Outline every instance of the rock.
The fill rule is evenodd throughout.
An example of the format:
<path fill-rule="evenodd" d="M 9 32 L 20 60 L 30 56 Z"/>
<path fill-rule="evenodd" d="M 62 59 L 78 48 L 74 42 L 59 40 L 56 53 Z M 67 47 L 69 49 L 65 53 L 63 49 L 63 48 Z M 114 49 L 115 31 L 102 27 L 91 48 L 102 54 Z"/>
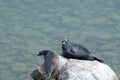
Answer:
<path fill-rule="evenodd" d="M 116 75 L 110 67 L 105 64 L 101 63 L 97 61 L 94 61 L 80 60 L 71 59 L 67 61 L 67 63 L 61 68 L 64 68 L 64 71 L 61 72 L 61 74 L 59 74 L 59 80 L 118 80 L 118 79 Z"/>
<path fill-rule="evenodd" d="M 59 73 L 57 79 L 58 80 L 118 80 L 117 76 L 116 75 L 112 69 L 107 65 L 103 63 L 101 63 L 97 61 L 80 60 L 72 59 L 67 59 L 60 56 L 59 57 L 59 68 L 58 66 Z M 35 73 L 37 76 L 36 77 L 39 78 L 38 76 L 40 76 L 40 78 L 41 78 L 41 75 L 43 79 L 37 79 L 35 79 L 35 76 L 34 77 L 32 76 L 33 79 L 36 80 L 45 80 L 44 77 L 45 76 L 41 74 L 45 72 L 43 72 L 39 69 L 41 69 L 41 67 L 36 70 L 39 71 L 39 73 L 37 72 L 39 74 L 36 74 L 36 71 L 33 71 L 32 75 Z"/>
<path fill-rule="evenodd" d="M 31 77 L 35 80 L 45 80 L 44 76 L 43 76 L 39 70 L 40 69 L 37 69 L 33 71 L 31 75 Z"/>

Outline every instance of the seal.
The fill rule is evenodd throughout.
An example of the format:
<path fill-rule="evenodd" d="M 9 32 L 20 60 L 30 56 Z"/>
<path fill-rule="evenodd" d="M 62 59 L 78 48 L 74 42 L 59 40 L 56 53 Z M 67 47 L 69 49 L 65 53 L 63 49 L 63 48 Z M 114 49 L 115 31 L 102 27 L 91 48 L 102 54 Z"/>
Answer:
<path fill-rule="evenodd" d="M 74 43 L 69 42 L 69 41 L 66 37 L 63 41 L 62 39 L 62 53 L 63 51 L 62 56 L 64 56 L 66 58 L 71 59 L 69 58 L 75 59 L 86 60 L 90 60 L 91 61 L 96 60 L 100 62 L 103 62 L 103 60 L 91 54 L 91 53 L 88 49 L 81 45 Z"/>
<path fill-rule="evenodd" d="M 77 58 L 82 57 L 82 58 L 87 56 L 92 53 L 86 48 L 78 44 L 69 42 L 69 41 L 66 37 L 62 42 L 62 50 L 63 54 L 61 54 L 65 57 L 70 58 Z"/>
<path fill-rule="evenodd" d="M 43 50 L 39 52 L 38 55 L 38 56 L 42 56 L 43 54 L 44 58 L 44 62 L 45 60 L 44 65 L 44 69 L 46 76 L 46 80 L 50 80 L 56 78 L 58 71 L 57 69 L 58 65 L 58 57 L 56 53 L 52 51 L 48 50 Z"/>

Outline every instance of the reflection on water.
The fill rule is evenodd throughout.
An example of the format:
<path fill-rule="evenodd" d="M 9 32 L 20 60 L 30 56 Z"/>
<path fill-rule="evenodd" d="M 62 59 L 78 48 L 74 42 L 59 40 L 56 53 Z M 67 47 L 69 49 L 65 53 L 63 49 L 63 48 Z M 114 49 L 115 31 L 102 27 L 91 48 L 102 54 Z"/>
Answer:
<path fill-rule="evenodd" d="M 120 1 L 118 0 L 73 0 L 45 0 L 47 1 L 41 0 L 11 0 L 13 1 L 5 0 L 1 0 L 0 3 L 0 63 L 1 63 L 0 67 L 3 71 L 0 72 L 0 80 L 20 80 L 29 79 L 30 77 L 30 73 L 43 62 L 43 59 L 36 56 L 39 50 L 46 49 L 54 50 L 55 51 L 59 53 L 61 53 L 61 41 L 64 37 L 68 37 L 72 42 L 75 42 L 85 46 L 93 52 L 94 54 L 99 56 L 103 58 L 108 65 L 116 72 L 120 79 L 120 70 L 119 72 L 120 64 L 120 59 L 119 55 L 120 51 L 120 22 Z"/>

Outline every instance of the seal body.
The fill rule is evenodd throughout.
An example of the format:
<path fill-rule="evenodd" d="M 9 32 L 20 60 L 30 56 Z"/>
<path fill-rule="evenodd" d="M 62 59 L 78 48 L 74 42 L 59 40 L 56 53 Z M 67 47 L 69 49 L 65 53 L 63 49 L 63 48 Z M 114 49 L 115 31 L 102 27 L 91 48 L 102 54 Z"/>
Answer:
<path fill-rule="evenodd" d="M 69 42 L 67 39 L 64 39 L 62 42 L 62 50 L 63 54 L 62 55 L 67 58 L 73 58 L 77 59 L 81 58 L 81 59 L 86 57 L 92 53 L 86 48 L 81 45 L 74 43 Z"/>
<path fill-rule="evenodd" d="M 58 57 L 56 53 L 52 51 L 48 50 L 43 50 L 39 52 L 38 56 L 43 55 L 44 57 L 44 62 L 45 60 L 44 65 L 45 69 L 44 67 L 45 70 L 46 78 L 46 80 L 50 80 L 56 77 L 57 73 L 58 61 Z"/>
<path fill-rule="evenodd" d="M 88 49 L 81 45 L 74 43 L 69 42 L 68 39 L 64 39 L 62 42 L 62 53 L 63 51 L 62 56 L 64 56 L 66 58 L 70 59 L 70 58 L 74 59 L 87 60 L 92 60 L 90 61 L 96 60 L 100 62 L 103 62 L 103 60 L 98 58 L 91 54 L 91 53 Z"/>

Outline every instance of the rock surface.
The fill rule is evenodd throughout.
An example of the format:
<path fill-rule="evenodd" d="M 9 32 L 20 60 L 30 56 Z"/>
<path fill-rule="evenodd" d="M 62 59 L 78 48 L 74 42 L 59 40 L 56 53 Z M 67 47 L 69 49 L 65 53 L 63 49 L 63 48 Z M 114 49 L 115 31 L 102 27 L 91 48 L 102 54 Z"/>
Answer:
<path fill-rule="evenodd" d="M 59 57 L 59 68 L 58 66 L 59 73 L 57 79 L 60 80 L 118 80 L 117 76 L 116 75 L 112 69 L 110 67 L 103 63 L 101 63 L 97 61 L 92 61 L 82 60 L 70 59 L 66 59 L 60 56 Z M 44 78 L 42 79 L 42 78 L 40 79 L 39 76 L 39 75 L 42 76 L 42 73 L 41 68 L 36 69 L 38 70 L 33 71 L 33 73 L 31 75 L 34 80 L 38 80 L 44 80 Z"/>

